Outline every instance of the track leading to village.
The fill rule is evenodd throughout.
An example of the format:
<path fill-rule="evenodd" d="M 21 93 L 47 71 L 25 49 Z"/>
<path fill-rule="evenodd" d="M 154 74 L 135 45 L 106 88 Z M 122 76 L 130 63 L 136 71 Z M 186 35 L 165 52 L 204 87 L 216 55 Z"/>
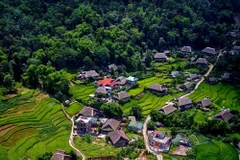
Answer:
<path fill-rule="evenodd" d="M 152 153 L 156 155 L 158 160 L 163 160 L 163 158 L 161 154 L 156 154 L 151 150 L 149 146 L 149 142 L 147 132 L 147 124 L 151 119 L 150 115 L 149 114 L 145 121 L 143 125 L 143 130 L 142 130 L 145 146 L 147 151 Z M 197 90 L 200 85 L 211 72 L 216 64 L 217 64 L 218 61 L 220 56 L 222 55 L 222 52 L 221 49 L 218 55 L 215 63 L 213 64 L 209 64 L 209 68 L 208 70 L 201 79 L 196 85 L 194 89 L 194 90 L 189 93 L 183 95 L 177 98 L 183 98 L 188 96 L 192 94 Z M 173 101 L 172 101 L 169 103 L 173 103 Z M 162 107 L 168 106 L 166 105 Z"/>

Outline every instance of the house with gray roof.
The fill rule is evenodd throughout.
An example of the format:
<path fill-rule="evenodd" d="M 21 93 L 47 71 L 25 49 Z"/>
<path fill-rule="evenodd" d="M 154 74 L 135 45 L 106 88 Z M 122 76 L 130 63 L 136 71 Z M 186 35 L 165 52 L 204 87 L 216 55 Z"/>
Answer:
<path fill-rule="evenodd" d="M 129 141 L 128 137 L 127 136 L 124 132 L 125 131 L 120 130 L 116 130 L 112 132 L 108 135 L 111 142 L 115 147 L 122 147 L 128 145 Z"/>
<path fill-rule="evenodd" d="M 207 99 L 209 98 L 205 98 L 199 102 L 198 103 L 199 106 L 204 108 L 208 108 L 212 106 L 212 104 L 211 100 Z"/>
<path fill-rule="evenodd" d="M 179 87 L 183 90 L 187 90 L 194 85 L 193 84 L 192 82 L 187 82 L 185 83 Z"/>
<path fill-rule="evenodd" d="M 64 150 L 60 150 L 58 149 L 53 155 L 51 158 L 51 160 L 71 160 L 71 156 L 66 154 Z"/>
<path fill-rule="evenodd" d="M 152 93 L 157 94 L 165 95 L 167 92 L 167 88 L 163 85 L 157 84 L 153 84 L 147 88 L 148 91 Z"/>
<path fill-rule="evenodd" d="M 143 126 L 144 125 L 140 122 L 134 120 L 130 122 L 128 126 L 129 129 L 139 133 L 141 133 Z"/>
<path fill-rule="evenodd" d="M 108 93 L 107 89 L 104 87 L 98 87 L 95 91 L 95 96 L 103 95 L 107 95 Z"/>
<path fill-rule="evenodd" d="M 191 99 L 187 97 L 182 97 L 184 98 L 179 98 L 178 100 L 178 104 L 180 111 L 183 111 L 187 109 L 192 107 L 193 105 L 193 103 Z"/>
<path fill-rule="evenodd" d="M 156 53 L 154 56 L 155 63 L 156 62 L 166 62 L 167 60 L 167 58 L 166 53 Z"/>
<path fill-rule="evenodd" d="M 86 79 L 91 77 L 92 78 L 97 79 L 95 78 L 99 77 L 99 74 L 94 70 L 90 70 L 88 71 L 84 71 L 80 74 L 77 76 L 77 78 L 82 79 Z"/>
<path fill-rule="evenodd" d="M 181 52 L 185 53 L 183 54 L 188 54 L 192 53 L 192 47 L 190 46 L 184 46 L 181 48 Z"/>
<path fill-rule="evenodd" d="M 180 72 L 178 71 L 172 71 L 170 75 L 171 76 L 174 78 L 178 76 Z"/>
<path fill-rule="evenodd" d="M 127 81 L 126 77 L 123 76 L 119 76 L 121 77 L 118 77 L 115 81 L 117 85 L 119 85 L 124 86 L 127 82 Z"/>
<path fill-rule="evenodd" d="M 131 76 L 130 76 L 126 78 L 127 82 L 127 84 L 132 85 L 133 86 L 137 84 L 138 78 Z"/>
<path fill-rule="evenodd" d="M 84 116 L 87 117 L 96 117 L 101 115 L 101 111 L 98 110 L 94 108 L 88 107 L 85 106 L 79 113 L 78 115 Z"/>
<path fill-rule="evenodd" d="M 229 80 L 230 78 L 230 73 L 226 73 L 228 72 L 225 73 L 220 77 L 224 80 Z"/>
<path fill-rule="evenodd" d="M 158 110 L 160 114 L 161 113 L 167 115 L 172 113 L 176 111 L 177 109 L 172 105 L 168 105 L 166 106 L 165 106 L 161 108 Z"/>
<path fill-rule="evenodd" d="M 233 118 L 233 115 L 227 110 L 225 109 L 223 110 L 218 114 L 213 117 L 218 120 L 223 120 L 228 121 Z"/>
<path fill-rule="evenodd" d="M 197 80 L 201 79 L 201 75 L 196 74 L 194 73 L 195 74 L 190 74 L 189 78 L 186 79 L 190 81 Z"/>
<path fill-rule="evenodd" d="M 209 56 L 217 56 L 217 52 L 216 52 L 215 48 L 207 47 L 205 48 L 201 51 L 201 52 Z"/>
<path fill-rule="evenodd" d="M 118 101 L 123 100 L 121 101 L 126 102 L 130 100 L 130 95 L 125 91 L 121 91 L 117 93 L 118 94 L 113 95 L 112 99 L 113 97 L 113 99 Z"/>
<path fill-rule="evenodd" d="M 234 52 L 236 53 L 240 53 L 240 46 L 234 46 L 233 49 Z"/>
<path fill-rule="evenodd" d="M 216 84 L 217 83 L 217 79 L 214 77 L 209 77 L 207 80 L 208 83 L 211 84 Z"/>
<path fill-rule="evenodd" d="M 111 64 L 106 67 L 106 68 L 108 72 L 117 71 L 118 70 L 118 66 L 115 64 Z"/>
<path fill-rule="evenodd" d="M 206 58 L 198 58 L 196 62 L 195 63 L 195 64 L 206 65 L 208 64 L 208 62 Z"/>
<path fill-rule="evenodd" d="M 103 125 L 101 129 L 102 133 L 108 133 L 112 131 L 114 131 L 118 129 L 119 129 L 120 121 L 118 121 L 114 119 L 108 119 L 106 123 Z"/>

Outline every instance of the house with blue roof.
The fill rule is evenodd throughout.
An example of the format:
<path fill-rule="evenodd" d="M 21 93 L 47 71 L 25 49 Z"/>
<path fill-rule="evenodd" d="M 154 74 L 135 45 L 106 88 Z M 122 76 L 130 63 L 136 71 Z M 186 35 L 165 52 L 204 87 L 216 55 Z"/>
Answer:
<path fill-rule="evenodd" d="M 141 122 L 135 121 L 131 121 L 128 127 L 129 129 L 137 132 L 140 133 L 142 132 L 143 124 Z"/>

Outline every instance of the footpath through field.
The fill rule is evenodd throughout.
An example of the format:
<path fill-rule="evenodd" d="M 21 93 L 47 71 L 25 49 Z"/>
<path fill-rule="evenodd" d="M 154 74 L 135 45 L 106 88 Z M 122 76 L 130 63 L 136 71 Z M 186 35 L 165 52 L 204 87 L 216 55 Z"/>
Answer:
<path fill-rule="evenodd" d="M 65 110 L 63 103 L 62 105 L 62 109 L 67 118 L 71 121 L 72 124 L 71 131 L 69 139 L 69 143 L 70 147 L 72 147 L 77 153 L 77 155 L 82 157 L 82 160 L 86 160 L 86 158 L 84 154 L 79 150 L 75 147 L 74 148 L 73 138 L 74 124 L 74 116 L 72 117 L 69 116 Z"/>
<path fill-rule="evenodd" d="M 159 160 L 163 160 L 162 155 L 160 154 L 156 154 L 151 150 L 149 146 L 149 142 L 147 132 L 147 124 L 151 119 L 150 115 L 148 115 L 148 116 L 144 123 L 142 133 L 143 131 L 143 136 L 146 149 L 148 151 L 152 153 L 157 156 L 157 159 Z M 220 56 L 222 55 L 222 51 L 220 49 L 219 55 L 218 55 L 215 63 L 214 64 L 210 64 L 209 67 L 208 71 L 205 74 L 201 79 L 196 85 L 194 89 L 194 90 L 189 93 L 183 95 L 177 98 L 181 98 L 186 97 L 192 94 L 197 90 L 200 85 L 211 72 L 216 64 L 217 64 L 218 61 Z M 172 101 L 169 103 L 173 103 Z"/>

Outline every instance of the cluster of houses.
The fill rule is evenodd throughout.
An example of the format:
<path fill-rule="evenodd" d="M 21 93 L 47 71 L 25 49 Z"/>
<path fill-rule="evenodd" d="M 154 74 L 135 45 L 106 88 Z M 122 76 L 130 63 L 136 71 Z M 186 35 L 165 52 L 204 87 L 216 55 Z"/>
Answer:
<path fill-rule="evenodd" d="M 106 118 L 105 117 L 103 112 L 99 110 L 89 107 L 84 107 L 79 113 L 77 117 L 78 117 L 75 121 L 75 127 L 74 129 L 75 135 L 82 135 L 89 134 L 98 138 L 103 138 L 107 136 L 109 137 L 109 142 L 116 147 L 120 147 L 128 145 L 130 141 L 128 137 L 123 130 L 123 126 L 124 127 L 126 123 L 126 119 L 123 118 L 121 121 L 111 118 L 110 119 Z M 127 128 L 130 130 L 140 133 L 142 132 L 143 123 L 136 121 L 135 117 L 131 116 L 129 116 L 130 122 Z M 100 131 L 99 129 L 100 126 Z"/>

